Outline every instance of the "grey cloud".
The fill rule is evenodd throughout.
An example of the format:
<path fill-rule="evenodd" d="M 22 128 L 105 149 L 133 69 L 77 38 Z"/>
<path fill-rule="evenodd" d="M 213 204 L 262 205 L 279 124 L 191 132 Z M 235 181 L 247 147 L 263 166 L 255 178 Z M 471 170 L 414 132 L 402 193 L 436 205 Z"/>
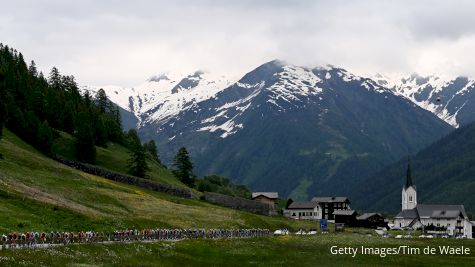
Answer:
<path fill-rule="evenodd" d="M 76 1 L 46 0 L 30 1 L 18 0 L 4 3 L 0 12 L 0 40 L 22 51 L 28 58 L 35 59 L 45 72 L 55 64 L 64 72 L 75 74 L 81 83 L 98 85 L 111 84 L 131 86 L 161 72 L 176 69 L 189 71 L 203 69 L 239 75 L 268 60 L 279 58 L 292 63 L 309 65 L 328 64 L 340 65 L 358 73 L 383 72 L 421 72 L 444 71 L 475 76 L 471 71 L 473 62 L 466 56 L 474 47 L 475 18 L 470 13 L 475 8 L 475 1 L 378 1 L 374 0 L 346 1 L 288 1 L 214 0 L 140 1 L 90 0 Z"/>

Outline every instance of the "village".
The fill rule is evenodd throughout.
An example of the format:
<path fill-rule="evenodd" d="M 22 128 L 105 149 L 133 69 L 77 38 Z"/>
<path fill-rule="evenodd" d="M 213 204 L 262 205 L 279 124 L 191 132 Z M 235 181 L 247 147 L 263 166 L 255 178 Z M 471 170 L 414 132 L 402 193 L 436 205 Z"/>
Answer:
<path fill-rule="evenodd" d="M 323 233 L 328 232 L 328 225 L 333 223 L 335 232 L 342 231 L 346 227 L 375 229 L 376 234 L 386 237 L 391 237 L 391 232 L 396 233 L 395 238 L 432 238 L 436 237 L 445 238 L 458 238 L 471 239 L 475 238 L 475 221 L 471 221 L 466 212 L 464 205 L 442 204 L 424 204 L 418 203 L 416 186 L 413 181 L 409 162 L 405 182 L 402 188 L 401 197 L 401 211 L 393 217 L 386 217 L 380 212 L 371 212 L 359 214 L 350 207 L 350 201 L 348 197 L 314 197 L 308 201 L 294 201 L 290 198 L 282 212 L 283 217 L 298 220 L 313 220 L 319 223 L 320 228 Z M 253 192 L 252 200 L 267 204 L 275 210 L 278 197 L 278 192 Z M 301 230 L 296 234 L 316 234 L 316 229 Z M 283 228 L 275 233 L 279 235 L 287 233 Z"/>

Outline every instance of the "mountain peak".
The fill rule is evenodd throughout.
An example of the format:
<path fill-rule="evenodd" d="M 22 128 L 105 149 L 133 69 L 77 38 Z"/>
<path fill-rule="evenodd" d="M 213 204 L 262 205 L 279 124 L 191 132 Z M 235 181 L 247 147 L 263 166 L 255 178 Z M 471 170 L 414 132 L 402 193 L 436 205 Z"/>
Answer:
<path fill-rule="evenodd" d="M 272 60 L 261 65 L 265 65 L 270 64 L 268 65 L 282 66 L 289 65 L 289 63 L 283 60 L 279 59 L 276 59 Z"/>

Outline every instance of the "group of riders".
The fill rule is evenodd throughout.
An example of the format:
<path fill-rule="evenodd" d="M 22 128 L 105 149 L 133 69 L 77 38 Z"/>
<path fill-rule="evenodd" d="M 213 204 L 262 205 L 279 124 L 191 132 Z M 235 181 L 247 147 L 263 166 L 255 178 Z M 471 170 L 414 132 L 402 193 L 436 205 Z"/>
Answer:
<path fill-rule="evenodd" d="M 19 233 L 13 232 L 6 235 L 2 235 L 0 244 L 1 248 L 33 247 L 39 244 L 59 244 L 82 243 L 115 242 L 166 240 L 197 239 L 214 238 L 248 238 L 270 236 L 269 229 L 176 229 L 152 229 L 136 230 L 119 230 L 111 232 L 79 231 L 81 232 L 52 232 L 48 233 L 42 232 L 31 232 Z"/>

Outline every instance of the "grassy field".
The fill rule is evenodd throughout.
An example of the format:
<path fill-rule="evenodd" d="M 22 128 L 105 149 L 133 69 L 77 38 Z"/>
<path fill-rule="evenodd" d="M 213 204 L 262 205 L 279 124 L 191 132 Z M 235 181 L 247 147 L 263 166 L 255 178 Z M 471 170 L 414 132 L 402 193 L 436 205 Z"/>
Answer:
<path fill-rule="evenodd" d="M 475 259 L 475 241 L 471 240 L 423 239 L 401 240 L 346 233 L 298 237 L 294 236 L 248 239 L 218 240 L 188 240 L 173 242 L 114 244 L 72 245 L 42 249 L 0 251 L 0 265 L 11 266 L 19 265 L 26 266 L 174 266 L 473 266 Z M 363 255 L 358 253 L 354 258 L 350 255 L 333 255 L 330 250 L 331 246 L 360 248 L 361 246 L 379 248 L 406 246 L 413 248 L 419 248 L 422 254 L 424 248 L 428 246 L 435 248 L 446 245 L 469 247 L 471 255 L 411 255 L 390 255 L 383 257 L 376 255 Z"/>
<path fill-rule="evenodd" d="M 247 228 L 258 227 L 272 229 L 286 227 L 293 229 L 314 227 L 315 223 L 299 222 L 278 217 L 268 217 L 212 205 L 204 201 L 183 199 L 133 186 L 118 183 L 77 171 L 45 157 L 19 139 L 9 131 L 5 131 L 4 136 L 0 142 L 0 150 L 4 157 L 0 162 L 0 233 L 11 231 L 35 231 L 90 230 L 107 231 L 120 228 L 177 227 L 183 228 L 194 227 L 201 228 L 224 227 L 229 228 L 234 227 Z M 160 173 L 151 173 L 159 179 L 163 179 Z"/>
<path fill-rule="evenodd" d="M 0 162 L 0 234 L 12 231 L 68 231 L 87 230 L 108 231 L 120 228 L 176 227 L 181 228 L 195 227 L 200 228 L 252 228 L 256 227 L 274 229 L 286 227 L 294 231 L 300 228 L 318 228 L 315 222 L 289 220 L 281 217 L 267 217 L 217 206 L 198 200 L 189 200 L 114 182 L 69 168 L 45 157 L 19 139 L 9 131 L 5 131 L 4 137 L 0 142 L 0 150 L 4 157 Z M 414 239 L 410 240 L 386 239 L 374 236 L 371 230 L 347 229 L 347 233 L 333 233 L 308 237 L 298 237 L 294 236 L 254 239 L 212 240 L 187 240 L 175 242 L 72 245 L 39 249 L 0 250 L 0 266 L 191 266 L 319 266 L 472 266 L 475 261 L 475 242 L 471 240 L 454 240 L 438 239 L 428 240 Z M 382 257 L 358 254 L 355 258 L 347 255 L 332 255 L 329 250 L 332 245 L 358 247 L 362 246 L 379 247 L 393 247 L 401 245 L 416 247 L 447 245 L 466 246 L 471 249 L 471 255 L 403 255 Z M 100 165 L 119 171 L 124 167 L 126 151 L 123 147 L 112 145 L 105 149 L 98 149 L 98 160 Z M 179 184 L 167 170 L 157 164 L 149 176 L 159 181 Z M 68 149 L 68 145 L 57 144 L 56 149 Z M 67 136 L 59 142 L 67 141 Z"/>

